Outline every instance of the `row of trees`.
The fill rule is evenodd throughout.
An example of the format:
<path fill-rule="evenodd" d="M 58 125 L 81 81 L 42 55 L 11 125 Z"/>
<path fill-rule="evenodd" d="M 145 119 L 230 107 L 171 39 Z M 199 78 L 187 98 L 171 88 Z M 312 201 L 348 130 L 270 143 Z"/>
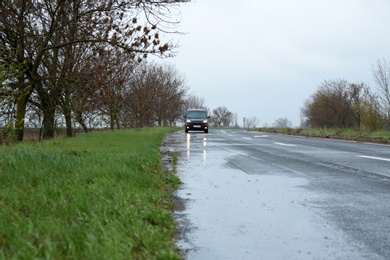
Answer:
<path fill-rule="evenodd" d="M 379 61 L 373 68 L 373 75 L 378 88 L 378 92 L 374 92 L 365 83 L 351 83 L 344 80 L 326 80 L 319 84 L 317 91 L 309 98 L 305 100 L 304 105 L 301 111 L 306 120 L 306 124 L 313 127 L 323 127 L 356 128 L 371 131 L 383 129 L 386 126 L 390 126 L 390 62 L 384 59 Z"/>
<path fill-rule="evenodd" d="M 86 132 L 93 128 L 105 128 L 138 127 L 158 125 L 174 125 L 176 120 L 181 118 L 183 108 L 186 101 L 186 94 L 185 79 L 177 72 L 173 66 L 145 62 L 137 63 L 125 58 L 128 54 L 117 50 L 114 55 L 103 56 L 108 59 L 91 62 L 83 75 L 78 74 L 67 90 L 66 95 L 59 95 L 57 100 L 49 99 L 55 107 L 53 116 L 54 122 L 46 122 L 46 115 L 42 109 L 41 100 L 39 94 L 34 92 L 30 97 L 26 111 L 25 122 L 25 127 L 43 130 L 40 135 L 45 138 L 52 137 L 52 131 L 59 128 L 67 128 L 67 136 L 72 136 L 75 130 L 80 127 Z M 16 107 L 11 103 L 3 104 L 2 123 L 12 122 Z M 44 123 L 50 123 L 49 127 Z"/>
<path fill-rule="evenodd" d="M 171 76 L 170 80 L 159 78 L 162 82 L 167 81 L 171 84 L 180 86 L 177 95 L 183 94 L 182 81 L 171 69 L 136 64 L 147 58 L 149 53 L 165 57 L 170 56 L 175 46 L 171 43 L 162 41 L 161 33 L 173 29 L 178 20 L 172 16 L 171 7 L 188 0 L 177 0 L 167 1 L 163 0 L 151 1 L 136 0 L 126 1 L 119 0 L 101 1 L 77 0 L 68 1 L 60 0 L 39 0 L 35 1 L 15 0 L 2 0 L 0 4 L 0 106 L 3 125 L 7 123 L 14 125 L 18 140 L 22 140 L 26 123 L 40 122 L 42 126 L 42 138 L 53 138 L 59 112 L 63 116 L 68 135 L 72 135 L 72 130 L 76 122 L 87 130 L 86 120 L 96 122 L 98 114 L 104 112 L 110 119 L 111 127 L 120 125 L 120 121 L 128 116 L 126 124 L 144 125 L 149 123 L 151 117 L 156 117 L 161 122 L 173 118 L 165 118 L 162 114 L 152 115 L 151 109 L 143 104 L 127 103 L 129 96 L 143 95 L 142 86 L 147 85 L 156 80 L 148 76 L 163 70 L 163 77 Z M 131 116 L 122 114 L 118 110 L 126 104 L 132 112 Z M 176 95 L 167 90 L 171 96 L 167 99 L 174 99 Z M 154 88 L 151 95 L 155 98 L 158 94 Z M 129 82 L 139 84 L 130 89 Z M 161 103 L 153 105 L 162 107 Z"/>

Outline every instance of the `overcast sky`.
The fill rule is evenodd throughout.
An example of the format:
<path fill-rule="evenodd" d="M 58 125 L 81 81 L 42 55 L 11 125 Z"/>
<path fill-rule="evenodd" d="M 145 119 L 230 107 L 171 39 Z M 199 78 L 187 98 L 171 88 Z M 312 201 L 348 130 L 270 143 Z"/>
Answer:
<path fill-rule="evenodd" d="M 219 106 L 225 106 L 232 112 L 237 113 L 241 126 L 243 117 L 256 117 L 259 122 L 258 126 L 272 126 L 276 119 L 287 117 L 297 127 L 300 123 L 300 113 L 304 100 L 312 95 L 316 90 L 318 85 L 325 80 L 345 79 L 351 82 L 366 82 L 370 87 L 375 88 L 372 75 L 372 67 L 380 58 L 390 59 L 390 0 L 242 0 L 194 0 L 181 6 L 182 22 L 179 30 L 188 34 L 177 36 L 180 46 L 176 57 L 168 62 L 174 64 L 178 70 L 184 74 L 191 94 L 204 98 L 207 106 L 211 111 Z"/>

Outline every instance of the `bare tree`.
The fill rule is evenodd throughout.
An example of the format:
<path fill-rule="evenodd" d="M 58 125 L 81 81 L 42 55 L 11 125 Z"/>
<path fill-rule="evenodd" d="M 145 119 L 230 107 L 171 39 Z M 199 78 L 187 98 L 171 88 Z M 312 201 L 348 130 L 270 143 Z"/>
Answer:
<path fill-rule="evenodd" d="M 245 123 L 244 127 L 249 128 L 247 129 L 251 128 L 255 128 L 259 122 L 257 118 L 255 116 L 251 116 L 253 117 L 245 118 Z"/>
<path fill-rule="evenodd" d="M 386 120 L 388 125 L 390 125 L 390 60 L 382 59 L 384 60 L 378 60 L 376 66 L 373 66 L 373 76 L 379 90 L 380 96 L 379 96 L 381 112 L 383 116 Z"/>
<path fill-rule="evenodd" d="M 140 127 L 153 125 L 156 123 L 159 125 L 169 125 L 174 123 L 177 119 L 181 118 L 184 101 L 184 97 L 187 90 L 184 78 L 171 66 L 165 66 L 152 63 L 141 63 L 135 67 L 135 71 L 131 74 L 125 106 L 125 113 L 132 116 L 127 118 L 128 124 L 133 126 Z"/>
<path fill-rule="evenodd" d="M 291 128 L 292 126 L 292 122 L 285 117 L 286 118 L 279 118 L 274 122 L 273 126 L 276 128 Z"/>
<path fill-rule="evenodd" d="M 158 96 L 157 89 L 154 87 L 158 84 L 157 77 L 157 67 L 148 66 L 145 62 L 136 67 L 131 79 L 130 83 L 131 87 L 126 101 L 126 105 L 130 114 L 133 115 L 133 122 L 132 124 L 136 127 L 142 127 L 150 125 L 154 123 L 153 117 L 154 107 L 154 102 Z"/>
<path fill-rule="evenodd" d="M 213 114 L 210 121 L 215 125 L 219 127 L 230 127 L 233 122 L 233 113 L 228 110 L 225 106 L 220 106 L 213 110 Z"/>
<path fill-rule="evenodd" d="M 365 98 L 369 93 L 370 92 L 367 86 L 363 83 L 351 83 L 353 84 L 349 84 L 347 90 L 349 101 L 351 113 L 355 120 L 357 128 L 361 128 L 362 118 L 362 109 L 363 101 Z"/>
<path fill-rule="evenodd" d="M 95 60 L 96 64 L 95 70 L 100 72 L 98 76 L 97 74 L 94 81 L 94 86 L 90 88 L 93 92 L 92 96 L 97 109 L 100 111 L 101 115 L 108 117 L 110 122 L 110 129 L 114 130 L 115 128 L 119 129 L 121 126 L 119 115 L 121 110 L 124 105 L 129 90 L 130 76 L 134 68 L 134 62 L 129 57 L 129 55 L 121 50 L 111 50 L 104 53 L 106 54 L 100 53 L 101 60 Z"/>
<path fill-rule="evenodd" d="M 157 76 L 158 76 L 155 88 L 158 93 L 156 99 L 154 103 L 154 112 L 156 120 L 159 126 L 164 125 L 164 126 L 173 125 L 182 115 L 182 107 L 184 106 L 185 102 L 184 98 L 187 91 L 187 87 L 185 85 L 185 77 L 178 72 L 172 65 L 167 65 L 163 66 L 153 65 L 157 67 Z"/>
<path fill-rule="evenodd" d="M 193 95 L 189 95 L 186 100 L 185 105 L 185 110 L 190 109 L 206 109 L 207 111 L 207 108 L 205 104 L 205 100 L 204 97 L 200 97 Z"/>
<path fill-rule="evenodd" d="M 238 128 L 239 128 L 238 118 L 238 114 L 236 113 L 234 113 L 233 116 L 233 127 Z"/>

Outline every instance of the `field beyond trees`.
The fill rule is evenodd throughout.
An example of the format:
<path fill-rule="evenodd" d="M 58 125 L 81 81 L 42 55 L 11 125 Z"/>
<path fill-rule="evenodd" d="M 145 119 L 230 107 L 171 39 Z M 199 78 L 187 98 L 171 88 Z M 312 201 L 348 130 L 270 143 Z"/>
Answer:
<path fill-rule="evenodd" d="M 181 257 L 174 247 L 174 240 L 176 226 L 172 214 L 173 205 L 170 201 L 171 191 L 177 187 L 179 180 L 175 175 L 164 172 L 161 161 L 160 148 L 163 138 L 172 128 L 150 128 L 139 130 L 127 130 L 111 132 L 96 132 L 80 135 L 75 138 L 58 138 L 54 140 L 37 143 L 26 143 L 9 146 L 0 146 L 0 259 L 33 259 L 37 258 L 56 259 L 177 259 Z"/>

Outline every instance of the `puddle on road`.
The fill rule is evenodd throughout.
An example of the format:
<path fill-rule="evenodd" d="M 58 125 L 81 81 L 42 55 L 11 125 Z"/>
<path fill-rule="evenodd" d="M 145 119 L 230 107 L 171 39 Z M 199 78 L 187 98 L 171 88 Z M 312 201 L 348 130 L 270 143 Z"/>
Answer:
<path fill-rule="evenodd" d="M 305 178 L 295 178 L 284 175 L 249 175 L 239 169 L 226 167 L 226 158 L 232 156 L 231 152 L 213 147 L 209 147 L 206 140 L 200 135 L 195 137 L 187 135 L 186 147 L 179 146 L 175 149 L 181 153 L 177 169 L 178 175 L 183 184 L 177 195 L 186 206 L 175 213 L 176 218 L 180 224 L 183 231 L 177 240 L 177 246 L 186 253 L 186 259 L 332 259 L 358 259 L 362 257 L 355 248 L 351 248 L 351 243 L 346 241 L 342 232 L 337 230 L 329 224 L 318 214 L 307 205 L 314 201 L 320 201 L 321 197 L 303 187 L 309 183 Z"/>

